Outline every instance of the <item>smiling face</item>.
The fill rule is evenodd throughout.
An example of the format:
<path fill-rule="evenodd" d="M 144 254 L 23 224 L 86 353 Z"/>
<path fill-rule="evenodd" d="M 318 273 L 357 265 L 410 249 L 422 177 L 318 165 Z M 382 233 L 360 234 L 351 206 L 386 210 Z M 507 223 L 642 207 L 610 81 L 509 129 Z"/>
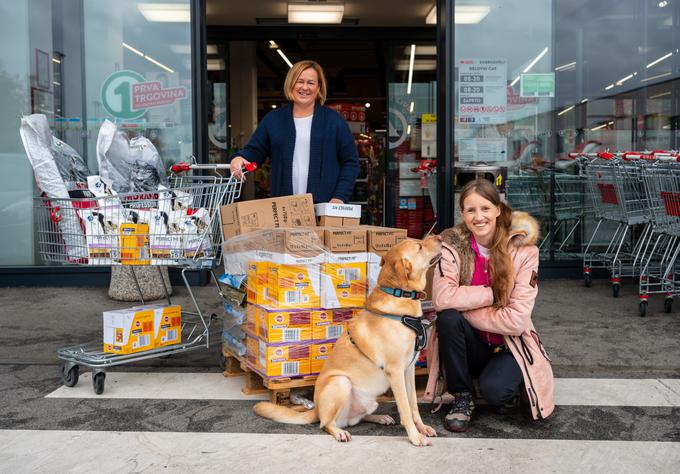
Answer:
<path fill-rule="evenodd" d="M 292 93 L 294 104 L 300 107 L 306 108 L 314 104 L 317 98 L 319 90 L 319 78 L 317 72 L 312 68 L 306 68 L 300 75 L 294 84 Z"/>
<path fill-rule="evenodd" d="M 489 247 L 492 243 L 496 228 L 496 221 L 501 213 L 501 209 L 490 201 L 475 192 L 471 192 L 465 199 L 462 208 L 462 216 L 467 228 L 474 236 L 477 243 L 485 247 Z"/>

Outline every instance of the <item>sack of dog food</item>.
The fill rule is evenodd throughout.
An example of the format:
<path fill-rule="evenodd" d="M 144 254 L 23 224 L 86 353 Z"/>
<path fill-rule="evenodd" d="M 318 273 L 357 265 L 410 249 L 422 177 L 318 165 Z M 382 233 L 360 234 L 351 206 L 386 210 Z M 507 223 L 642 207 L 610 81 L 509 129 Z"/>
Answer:
<path fill-rule="evenodd" d="M 125 133 L 117 130 L 116 125 L 107 120 L 101 126 L 97 141 L 97 156 L 100 175 L 105 178 L 111 180 L 113 188 L 120 194 L 150 191 L 156 191 L 159 184 L 168 185 L 167 176 L 161 158 L 153 144 L 146 137 L 135 137 L 129 141 Z"/>

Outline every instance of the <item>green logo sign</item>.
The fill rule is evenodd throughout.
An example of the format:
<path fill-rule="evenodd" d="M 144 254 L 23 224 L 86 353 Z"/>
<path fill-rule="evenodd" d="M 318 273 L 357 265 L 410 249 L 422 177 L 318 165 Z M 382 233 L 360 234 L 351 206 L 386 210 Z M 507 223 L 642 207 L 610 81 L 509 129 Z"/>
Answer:
<path fill-rule="evenodd" d="M 146 113 L 146 109 L 140 109 L 136 110 L 132 108 L 132 84 L 145 82 L 145 77 L 135 71 L 127 70 L 123 70 L 111 74 L 103 83 L 101 89 L 101 99 L 103 106 L 108 113 L 117 118 L 124 119 L 133 119 L 141 117 Z"/>
<path fill-rule="evenodd" d="M 520 93 L 520 97 L 554 97 L 555 87 L 555 77 L 554 73 L 535 73 L 531 74 L 521 74 Z"/>

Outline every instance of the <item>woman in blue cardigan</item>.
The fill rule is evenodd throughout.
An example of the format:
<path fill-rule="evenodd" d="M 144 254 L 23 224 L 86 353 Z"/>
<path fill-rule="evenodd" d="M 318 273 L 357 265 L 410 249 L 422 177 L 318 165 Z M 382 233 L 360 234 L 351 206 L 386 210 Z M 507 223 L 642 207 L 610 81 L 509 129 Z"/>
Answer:
<path fill-rule="evenodd" d="M 266 115 L 258 126 L 245 148 L 233 155 L 230 164 L 231 172 L 237 177 L 241 177 L 241 169 L 252 161 L 261 166 L 267 157 L 271 157 L 271 186 L 272 196 L 311 193 L 315 202 L 327 202 L 344 203 L 350 200 L 359 170 L 356 144 L 348 125 L 337 112 L 323 105 L 326 99 L 327 85 L 324 73 L 319 64 L 313 61 L 300 61 L 290 69 L 285 79 L 284 90 L 285 96 L 293 105 L 273 110 Z"/>

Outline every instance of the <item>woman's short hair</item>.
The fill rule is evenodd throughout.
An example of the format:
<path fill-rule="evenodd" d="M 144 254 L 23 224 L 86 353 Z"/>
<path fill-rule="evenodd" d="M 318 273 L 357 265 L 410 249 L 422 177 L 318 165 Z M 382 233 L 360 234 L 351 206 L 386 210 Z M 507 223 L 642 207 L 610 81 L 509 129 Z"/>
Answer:
<path fill-rule="evenodd" d="M 325 75 L 321 66 L 317 62 L 309 60 L 305 60 L 295 63 L 289 70 L 285 79 L 283 91 L 287 100 L 293 101 L 293 91 L 296 82 L 303 71 L 310 68 L 315 70 L 318 76 L 319 88 L 317 98 L 321 106 L 325 103 L 327 95 L 327 87 Z"/>

